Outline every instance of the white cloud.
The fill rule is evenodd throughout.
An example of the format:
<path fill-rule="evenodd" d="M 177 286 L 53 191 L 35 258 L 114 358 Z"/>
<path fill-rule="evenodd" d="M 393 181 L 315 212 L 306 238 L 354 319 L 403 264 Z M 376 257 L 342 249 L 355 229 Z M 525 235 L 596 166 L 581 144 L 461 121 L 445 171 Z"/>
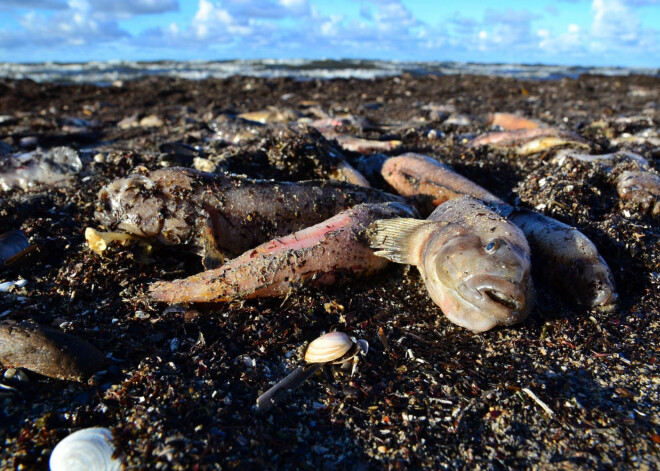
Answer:
<path fill-rule="evenodd" d="M 24 37 L 28 39 L 30 43 L 44 47 L 60 47 L 64 45 L 78 46 L 109 41 L 128 36 L 120 29 L 115 21 L 107 20 L 100 16 L 95 18 L 89 4 L 86 0 L 69 0 L 68 10 L 58 11 L 48 17 L 31 11 L 22 16 L 19 21 L 23 29 Z"/>
<path fill-rule="evenodd" d="M 198 10 L 191 23 L 191 30 L 195 38 L 202 40 L 217 39 L 215 40 L 226 41 L 226 33 L 248 34 L 251 31 L 244 25 L 240 25 L 231 15 L 227 10 L 221 8 L 214 3 L 208 0 L 200 0 Z"/>
<path fill-rule="evenodd" d="M 553 35 L 549 30 L 539 30 L 538 33 L 540 40 L 538 44 L 539 49 L 552 56 L 556 56 L 560 54 L 571 54 L 573 55 L 584 54 L 585 40 L 587 39 L 577 24 L 570 24 L 565 31 L 557 35 Z"/>
<path fill-rule="evenodd" d="M 660 53 L 660 47 L 658 43 L 658 30 L 643 28 L 640 18 L 621 0 L 593 0 L 592 6 L 593 20 L 591 27 L 591 43 L 593 52 L 607 53 L 612 55 L 643 50 L 647 52 L 649 56 Z M 638 1 L 633 3 L 643 3 Z"/>
<path fill-rule="evenodd" d="M 607 41 L 623 39 L 626 41 L 634 40 L 640 28 L 641 23 L 635 14 L 630 11 L 620 0 L 594 0 L 592 4 L 592 10 L 594 14 L 594 18 L 591 29 L 593 37 Z"/>

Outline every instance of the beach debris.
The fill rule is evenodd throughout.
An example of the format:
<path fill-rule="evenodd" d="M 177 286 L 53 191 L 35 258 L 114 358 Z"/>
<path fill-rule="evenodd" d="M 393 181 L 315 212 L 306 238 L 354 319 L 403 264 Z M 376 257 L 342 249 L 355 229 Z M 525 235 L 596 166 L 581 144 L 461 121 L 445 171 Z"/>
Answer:
<path fill-rule="evenodd" d="M 322 222 L 284 237 L 274 239 L 248 251 L 218 268 L 179 280 L 158 282 L 151 285 L 150 294 L 153 299 L 169 303 L 196 302 L 225 302 L 240 298 L 248 298 L 286 295 L 298 284 L 330 285 L 340 281 L 370 275 L 384 268 L 388 264 L 385 260 L 374 255 L 365 240 L 365 233 L 370 224 L 377 219 L 396 217 L 413 217 L 416 213 L 412 208 L 404 204 L 391 202 L 382 204 L 364 204 L 356 206 Z"/>
<path fill-rule="evenodd" d="M 270 180 L 255 180 L 228 174 L 212 174 L 184 168 L 167 168 L 144 174 L 135 174 L 111 182 L 99 192 L 100 207 L 94 216 L 111 231 L 116 229 L 166 245 L 187 245 L 203 255 L 206 268 L 222 265 L 226 257 L 225 252 L 240 253 L 278 236 L 286 235 L 329 218 L 341 211 L 360 203 L 376 203 L 390 201 L 403 201 L 400 197 L 378 190 L 336 181 L 277 182 Z"/>
<path fill-rule="evenodd" d="M 349 151 L 367 154 L 377 152 L 386 152 L 393 151 L 401 147 L 402 142 L 398 140 L 377 140 L 365 139 L 336 132 L 334 129 L 328 128 L 321 128 L 321 132 L 326 139 L 331 140 L 335 140 L 341 148 Z"/>
<path fill-rule="evenodd" d="M 209 128 L 215 132 L 211 139 L 230 145 L 247 144 L 262 139 L 262 133 L 266 128 L 263 124 L 256 122 L 238 118 L 223 114 L 208 122 Z"/>
<path fill-rule="evenodd" d="M 304 358 L 307 363 L 325 363 L 339 359 L 353 347 L 354 343 L 347 335 L 341 332 L 331 332 L 312 341 L 306 350 Z"/>
<path fill-rule="evenodd" d="M 245 120 L 263 124 L 282 123 L 286 123 L 297 120 L 300 116 L 300 113 L 290 108 L 285 108 L 281 109 L 274 107 L 266 108 L 268 109 L 242 113 L 237 116 L 240 118 Z"/>
<path fill-rule="evenodd" d="M 382 176 L 399 193 L 405 195 L 413 195 L 417 193 L 428 196 L 437 204 L 462 194 L 473 196 L 487 203 L 499 213 L 506 216 L 521 229 L 531 245 L 534 265 L 545 267 L 543 271 L 545 279 L 559 292 L 567 294 L 576 303 L 607 310 L 613 307 L 618 299 L 610 270 L 592 242 L 577 229 L 543 215 L 522 209 L 514 208 L 474 183 L 457 174 L 433 159 L 416 154 L 411 153 L 385 160 L 382 164 Z"/>
<path fill-rule="evenodd" d="M 335 169 L 328 175 L 331 179 L 345 182 L 364 187 L 370 187 L 368 180 L 357 170 L 347 162 L 341 159 L 337 164 Z"/>
<path fill-rule="evenodd" d="M 487 115 L 487 120 L 490 125 L 494 127 L 498 127 L 505 131 L 511 131 L 525 129 L 533 129 L 541 127 L 542 123 L 538 121 L 529 119 L 512 113 L 498 112 Z"/>
<path fill-rule="evenodd" d="M 301 385 L 325 365 L 329 363 L 347 363 L 353 360 L 353 373 L 354 373 L 358 354 L 366 354 L 368 350 L 368 343 L 362 339 L 356 340 L 341 332 L 335 331 L 323 335 L 310 343 L 305 352 L 304 359 L 307 365 L 298 367 L 291 373 L 277 383 L 259 397 L 256 402 L 258 410 L 263 411 L 267 410 L 271 407 L 286 393 Z"/>
<path fill-rule="evenodd" d="M 370 234 L 370 243 L 376 254 L 395 262 L 417 266 L 425 282 L 429 295 L 451 322 L 476 332 L 482 332 L 499 325 L 510 325 L 521 322 L 528 316 L 534 302 L 534 292 L 531 275 L 530 252 L 527 241 L 519 228 L 487 207 L 483 202 L 468 196 L 463 196 L 443 203 L 425 220 L 402 218 L 375 221 Z"/>
<path fill-rule="evenodd" d="M 85 238 L 90 249 L 99 255 L 102 255 L 109 245 L 113 243 L 124 246 L 136 241 L 141 242 L 144 244 L 149 245 L 144 239 L 137 237 L 133 235 L 121 232 L 104 232 L 98 231 L 88 226 L 85 231 Z"/>
<path fill-rule="evenodd" d="M 651 172 L 633 171 L 626 171 L 621 174 L 617 181 L 617 191 L 620 197 L 624 200 L 628 200 L 639 205 L 644 211 L 648 211 L 653 215 L 660 215 L 660 175 Z"/>
<path fill-rule="evenodd" d="M 648 160 L 638 154 L 625 150 L 621 150 L 615 153 L 597 155 L 578 153 L 568 150 L 562 150 L 550 161 L 561 166 L 566 159 L 573 159 L 603 166 L 607 172 L 616 175 L 617 193 L 622 200 L 637 204 L 643 212 L 649 212 L 655 216 L 660 214 L 660 175 L 654 173 Z"/>
<path fill-rule="evenodd" d="M 561 149 L 553 156 L 550 162 L 557 165 L 562 165 L 566 159 L 572 159 L 584 162 L 603 165 L 609 170 L 618 165 L 624 164 L 628 164 L 637 170 L 642 171 L 646 171 L 650 170 L 650 165 L 647 159 L 636 153 L 626 150 L 621 150 L 613 153 L 603 154 L 590 154 L 577 152 L 573 149 Z"/>
<path fill-rule="evenodd" d="M 14 368 L 9 368 L 4 372 L 3 376 L 4 380 L 5 380 L 16 385 L 22 383 L 24 384 L 29 382 L 29 379 L 26 374 L 22 370 Z"/>
<path fill-rule="evenodd" d="M 72 381 L 83 381 L 94 373 L 102 368 L 104 361 L 104 354 L 87 342 L 75 336 L 44 326 L 28 321 L 18 322 L 7 320 L 0 322 L 0 365 L 5 368 L 23 368 L 48 377 Z"/>
<path fill-rule="evenodd" d="M 620 116 L 614 119 L 610 124 L 620 133 L 625 133 L 632 134 L 647 129 L 654 129 L 654 121 L 649 116 L 641 115 L 633 115 L 631 116 Z"/>
<path fill-rule="evenodd" d="M 600 255 L 593 242 L 575 228 L 538 213 L 521 209 L 512 213 L 509 217 L 516 225 L 522 229 L 530 244 L 535 262 L 544 267 L 542 271 L 542 277 L 560 292 L 565 293 L 578 304 L 609 310 L 614 308 L 618 299 L 611 271 L 605 261 Z"/>
<path fill-rule="evenodd" d="M 155 114 L 147 115 L 146 116 L 139 113 L 134 114 L 126 117 L 121 120 L 117 123 L 117 126 L 122 129 L 126 129 L 138 127 L 151 128 L 157 127 L 161 127 L 165 124 L 162 119 Z"/>
<path fill-rule="evenodd" d="M 205 155 L 204 153 L 192 146 L 179 142 L 167 142 L 159 145 L 159 149 L 162 154 L 160 155 L 158 160 L 160 165 L 163 167 L 180 166 L 190 167 L 192 165 L 195 158 Z"/>
<path fill-rule="evenodd" d="M 152 114 L 144 117 L 140 119 L 138 125 L 141 127 L 150 128 L 157 127 L 161 127 L 165 125 L 163 121 L 158 115 Z"/>
<path fill-rule="evenodd" d="M 69 435 L 59 442 L 53 450 L 49 461 L 50 471 L 121 471 L 124 467 L 121 457 L 115 457 L 115 448 L 113 444 L 112 433 L 110 429 L 101 427 L 95 427 L 79 430 Z"/>
<path fill-rule="evenodd" d="M 589 142 L 577 134 L 556 128 L 546 127 L 548 128 L 540 128 L 524 129 L 509 131 L 491 132 L 478 136 L 471 141 L 468 146 L 470 148 L 485 146 L 504 149 L 513 149 L 518 155 L 525 156 L 558 147 L 569 146 L 589 149 L 590 145 Z"/>
<path fill-rule="evenodd" d="M 14 264 L 24 256 L 33 251 L 36 248 L 30 244 L 25 234 L 20 230 L 13 230 L 0 235 L 0 262 L 7 266 Z"/>
<path fill-rule="evenodd" d="M 552 410 L 548 405 L 538 398 L 538 396 L 528 388 L 522 388 L 523 393 L 524 392 L 542 408 L 550 417 L 554 416 L 554 412 Z"/>
<path fill-rule="evenodd" d="M 201 157 L 194 157 L 192 168 L 204 172 L 213 173 L 217 171 L 218 165 L 214 162 L 212 160 Z"/>
<path fill-rule="evenodd" d="M 0 292 L 9 292 L 14 287 L 20 288 L 26 285 L 27 284 L 27 280 L 23 279 L 18 279 L 20 280 L 11 281 L 7 281 L 0 283 Z"/>
<path fill-rule="evenodd" d="M 381 174 L 384 180 L 395 189 L 397 193 L 404 196 L 427 195 L 432 198 L 432 203 L 436 206 L 450 199 L 456 198 L 462 195 L 470 195 L 488 203 L 505 204 L 502 200 L 470 180 L 458 174 L 450 168 L 425 155 L 413 153 L 406 153 L 398 156 L 389 158 L 382 163 Z"/>
<path fill-rule="evenodd" d="M 366 179 L 347 162 L 340 146 L 324 137 L 318 130 L 311 126 L 298 123 L 291 123 L 286 126 L 278 126 L 270 127 L 265 139 L 260 143 L 261 149 L 265 150 L 268 161 L 271 166 L 294 180 L 306 180 L 312 178 L 332 179 L 349 182 L 363 186 L 368 186 Z"/>
<path fill-rule="evenodd" d="M 345 128 L 350 127 L 356 129 L 362 130 L 373 127 L 364 117 L 346 113 L 340 114 L 336 114 L 331 116 L 319 111 L 320 118 L 312 121 L 309 124 L 323 132 L 330 128 Z"/>
<path fill-rule="evenodd" d="M 468 116 L 463 114 L 456 113 L 452 113 L 448 118 L 443 121 L 442 126 L 450 126 L 461 127 L 468 126 L 472 123 L 472 119 Z"/>
<path fill-rule="evenodd" d="M 6 191 L 17 189 L 27 190 L 40 185 L 54 185 L 63 183 L 82 170 L 83 165 L 77 151 L 68 147 L 56 147 L 47 151 L 37 150 L 30 152 L 5 155 L 0 157 L 0 189 Z"/>

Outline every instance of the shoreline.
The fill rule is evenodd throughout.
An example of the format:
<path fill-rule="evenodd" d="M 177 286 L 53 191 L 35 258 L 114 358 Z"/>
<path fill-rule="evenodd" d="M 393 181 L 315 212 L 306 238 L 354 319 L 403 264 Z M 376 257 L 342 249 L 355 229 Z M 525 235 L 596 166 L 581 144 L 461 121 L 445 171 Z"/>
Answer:
<path fill-rule="evenodd" d="M 84 169 L 67 186 L 1 192 L 0 228 L 21 229 L 38 249 L 15 267 L 0 267 L 0 281 L 26 279 L 28 283 L 0 296 L 0 320 L 32 320 L 83 338 L 108 355 L 103 372 L 82 383 L 50 379 L 27 371 L 28 382 L 10 383 L 17 391 L 1 395 L 0 468 L 43 468 L 54 445 L 74 429 L 106 425 L 113 430 L 116 447 L 134 467 L 203 468 L 283 468 L 436 469 L 448 467 L 563 469 L 652 468 L 660 457 L 660 385 L 657 380 L 660 318 L 659 221 L 618 200 L 611 173 L 586 163 L 553 164 L 550 151 L 523 158 L 511 152 L 467 149 L 467 141 L 488 130 L 487 113 L 509 111 L 582 135 L 598 154 L 626 148 L 643 156 L 657 173 L 660 148 L 643 135 L 657 136 L 660 119 L 660 77 L 642 75 L 627 77 L 586 76 L 549 81 L 480 76 L 400 76 L 383 78 L 297 81 L 289 78 L 237 77 L 191 81 L 175 78 L 148 78 L 109 88 L 0 79 L 0 140 L 16 152 L 65 145 L 80 151 Z M 542 267 L 536 267 L 537 305 L 525 323 L 476 335 L 448 322 L 429 299 L 417 271 L 393 266 L 378 276 L 346 286 L 323 289 L 304 286 L 287 298 L 255 300 L 220 305 L 171 308 L 147 299 L 149 283 L 202 271 L 199 257 L 173 248 L 146 253 L 139 246 L 111 248 L 108 257 L 90 252 L 83 236 L 86 227 L 99 227 L 93 216 L 100 186 L 139 167 L 158 168 L 164 163 L 162 143 L 181 142 L 196 148 L 218 168 L 258 178 L 307 179 L 316 175 L 305 154 L 325 149 L 307 134 L 289 137 L 265 129 L 256 141 L 230 146 L 210 139 L 228 122 L 218 117 L 266 109 L 270 106 L 306 114 L 312 106 L 334 116 L 349 114 L 366 119 L 370 127 L 357 120 L 341 132 L 369 139 L 400 139 L 403 147 L 388 154 L 414 151 L 433 156 L 509 203 L 537 210 L 579 229 L 592 239 L 613 271 L 620 296 L 619 309 L 605 313 L 568 304 L 541 282 Z M 367 340 L 371 348 L 355 375 L 328 367 L 264 415 L 252 410 L 258 396 L 300 364 L 299 351 L 309 341 L 334 328 Z M 360 155 L 346 151 L 349 162 Z"/>

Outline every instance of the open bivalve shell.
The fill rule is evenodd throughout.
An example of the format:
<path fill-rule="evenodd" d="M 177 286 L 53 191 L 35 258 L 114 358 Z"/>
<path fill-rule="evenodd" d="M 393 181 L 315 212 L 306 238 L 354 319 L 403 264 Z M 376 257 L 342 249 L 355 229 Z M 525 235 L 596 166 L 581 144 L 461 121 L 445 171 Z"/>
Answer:
<path fill-rule="evenodd" d="M 52 452 L 49 463 L 51 471 L 87 471 L 91 470 L 100 471 L 119 471 L 124 468 L 121 459 L 113 458 L 114 450 L 111 431 L 107 428 L 95 427 L 80 430 L 71 434 L 58 443 Z"/>
<path fill-rule="evenodd" d="M 354 345 L 354 341 L 345 333 L 335 331 L 326 334 L 316 339 L 310 343 L 306 351 L 304 359 L 308 363 L 325 363 L 335 361 L 341 359 Z"/>

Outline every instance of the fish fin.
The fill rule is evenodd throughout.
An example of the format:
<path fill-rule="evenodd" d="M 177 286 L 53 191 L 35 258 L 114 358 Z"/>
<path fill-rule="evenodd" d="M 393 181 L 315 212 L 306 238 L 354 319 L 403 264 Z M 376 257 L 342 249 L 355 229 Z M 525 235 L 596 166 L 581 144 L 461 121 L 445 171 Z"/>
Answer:
<path fill-rule="evenodd" d="M 377 256 L 384 257 L 394 262 L 404 264 L 419 265 L 421 261 L 421 251 L 420 243 L 428 232 L 433 230 L 438 227 L 438 223 L 429 221 L 409 218 L 393 218 L 395 219 L 377 220 L 370 227 L 369 238 L 369 242 L 372 249 L 381 249 L 374 252 Z"/>
<path fill-rule="evenodd" d="M 205 269 L 213 269 L 221 266 L 226 262 L 228 258 L 226 254 L 218 248 L 214 237 L 212 228 L 210 224 L 202 226 L 199 237 L 199 242 L 201 246 L 202 263 Z"/>

